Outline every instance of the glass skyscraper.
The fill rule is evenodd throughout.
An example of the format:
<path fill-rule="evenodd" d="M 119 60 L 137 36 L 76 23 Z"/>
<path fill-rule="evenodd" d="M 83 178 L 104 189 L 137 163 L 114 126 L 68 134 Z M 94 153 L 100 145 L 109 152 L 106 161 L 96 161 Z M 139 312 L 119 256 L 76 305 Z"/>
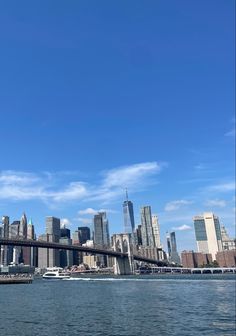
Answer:
<path fill-rule="evenodd" d="M 133 208 L 133 204 L 131 201 L 127 200 L 125 202 L 124 200 L 123 206 L 124 224 L 124 229 L 125 233 L 133 233 L 135 229 L 134 213 Z"/>
<path fill-rule="evenodd" d="M 151 207 L 149 206 L 143 206 L 145 207 L 141 207 L 141 223 L 142 241 L 142 245 L 145 247 L 155 247 L 154 235 L 153 234 L 152 220 Z"/>
<path fill-rule="evenodd" d="M 110 245 L 109 232 L 109 225 L 108 220 L 106 217 L 106 212 L 99 212 L 98 214 L 94 215 L 94 241 L 95 245 L 98 245 L 103 247 L 107 247 Z"/>
<path fill-rule="evenodd" d="M 177 246 L 175 232 L 171 232 L 170 235 L 167 235 L 167 246 L 169 258 L 170 261 L 177 264 L 180 264 L 180 258 L 177 251 Z"/>

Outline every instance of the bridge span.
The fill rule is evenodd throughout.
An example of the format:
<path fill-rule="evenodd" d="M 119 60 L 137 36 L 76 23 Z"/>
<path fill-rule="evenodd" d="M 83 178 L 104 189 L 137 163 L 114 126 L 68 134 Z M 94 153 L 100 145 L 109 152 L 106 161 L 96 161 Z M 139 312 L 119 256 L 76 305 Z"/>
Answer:
<path fill-rule="evenodd" d="M 125 264 L 130 263 L 134 260 L 144 262 L 155 265 L 160 266 L 167 266 L 166 262 L 161 261 L 148 258 L 134 254 L 127 253 L 125 252 L 115 251 L 111 249 L 105 249 L 101 248 L 89 247 L 74 245 L 67 245 L 58 243 L 41 241 L 42 240 L 34 240 L 12 239 L 0 238 L 0 246 L 2 245 L 15 246 L 45 248 L 49 249 L 70 250 L 75 251 L 82 252 L 94 255 L 105 255 L 116 258 L 117 262 Z M 131 271 L 129 270 L 123 272 L 126 274 Z M 117 273 L 122 274 L 119 270 Z M 133 267 L 130 267 L 132 271 Z M 127 270 L 127 264 L 126 267 Z"/>

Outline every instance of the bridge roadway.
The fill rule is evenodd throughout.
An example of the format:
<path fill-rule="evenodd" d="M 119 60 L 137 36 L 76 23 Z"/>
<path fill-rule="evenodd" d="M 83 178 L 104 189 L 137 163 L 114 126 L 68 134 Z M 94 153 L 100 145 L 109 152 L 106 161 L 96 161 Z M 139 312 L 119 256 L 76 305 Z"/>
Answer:
<path fill-rule="evenodd" d="M 35 247 L 42 248 L 48 248 L 64 250 L 69 250 L 88 253 L 90 254 L 94 254 L 107 255 L 112 257 L 121 258 L 129 258 L 128 253 L 124 253 L 112 250 L 103 249 L 99 248 L 89 247 L 74 245 L 67 245 L 58 243 L 48 242 L 37 240 L 28 240 L 12 239 L 0 238 L 0 246 L 2 245 L 17 246 Z M 137 255 L 132 255 L 133 260 L 144 262 L 157 265 L 158 266 L 164 266 L 168 265 L 165 262 L 144 257 Z"/>

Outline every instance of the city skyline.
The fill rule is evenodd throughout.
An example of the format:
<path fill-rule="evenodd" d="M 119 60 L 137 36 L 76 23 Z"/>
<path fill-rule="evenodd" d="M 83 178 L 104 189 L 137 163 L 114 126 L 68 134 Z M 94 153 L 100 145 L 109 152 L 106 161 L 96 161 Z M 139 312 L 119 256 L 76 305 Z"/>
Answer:
<path fill-rule="evenodd" d="M 199 3 L 184 1 L 183 7 L 174 1 L 170 7 L 166 2 L 154 2 L 148 5 L 137 2 L 116 5 L 112 3 L 97 6 L 75 3 L 65 8 L 59 5 L 52 9 L 51 4 L 22 6 L 18 3 L 0 5 L 0 42 L 5 53 L 1 53 L 0 108 L 1 137 L 0 146 L 1 165 L 0 174 L 0 216 L 9 214 L 12 219 L 20 219 L 23 210 L 34 220 L 38 234 L 44 231 L 44 218 L 49 215 L 61 218 L 74 230 L 78 226 L 91 224 L 94 212 L 106 209 L 109 220 L 111 233 L 122 231 L 123 225 L 122 206 L 127 188 L 134 207 L 135 225 L 140 224 L 139 211 L 142 206 L 151 205 L 153 214 L 158 214 L 162 242 L 165 242 L 165 231 L 175 231 L 179 249 L 196 249 L 192 219 L 195 215 L 211 211 L 217 214 L 232 237 L 235 229 L 235 120 L 234 5 L 229 1 Z"/>

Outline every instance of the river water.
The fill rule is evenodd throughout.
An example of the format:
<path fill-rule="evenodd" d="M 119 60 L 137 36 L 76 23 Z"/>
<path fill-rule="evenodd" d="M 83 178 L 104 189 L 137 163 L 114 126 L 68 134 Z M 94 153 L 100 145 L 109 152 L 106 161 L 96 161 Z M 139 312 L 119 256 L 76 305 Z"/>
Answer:
<path fill-rule="evenodd" d="M 100 277 L 62 281 L 34 280 L 33 284 L 21 285 L 0 285 L 0 336 L 44 336 L 51 335 L 56 336 L 79 335 L 108 336 L 169 335 L 188 336 L 235 335 L 235 275 L 174 275 L 152 276 L 143 276 L 116 278 L 108 278 Z"/>

